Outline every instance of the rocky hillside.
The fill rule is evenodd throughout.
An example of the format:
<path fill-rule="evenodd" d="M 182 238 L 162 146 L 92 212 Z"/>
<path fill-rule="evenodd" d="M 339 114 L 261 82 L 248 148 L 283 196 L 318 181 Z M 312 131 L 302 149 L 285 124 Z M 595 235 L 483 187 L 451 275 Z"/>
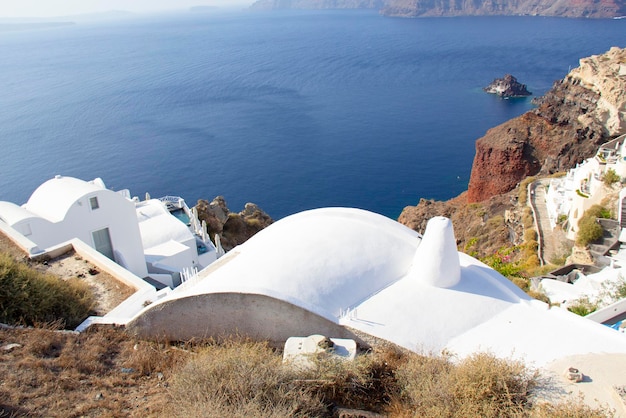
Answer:
<path fill-rule="evenodd" d="M 400 222 L 422 233 L 427 219 L 435 215 L 443 215 L 452 218 L 460 249 L 468 251 L 466 247 L 477 239 L 491 245 L 517 244 L 519 240 L 519 222 L 511 217 L 522 217 L 516 204 L 519 183 L 528 176 L 564 171 L 594 154 L 599 145 L 615 136 L 626 133 L 626 49 L 613 48 L 605 54 L 580 59 L 580 67 L 573 70 L 562 80 L 557 82 L 549 92 L 537 101 L 539 107 L 490 130 L 476 142 L 476 151 L 468 191 L 446 202 L 435 202 L 422 199 L 418 205 L 405 208 L 399 218 Z M 479 239 L 495 227 L 498 232 L 487 240 Z M 494 249 L 485 247 L 477 250 L 479 256 L 487 254 Z"/>
<path fill-rule="evenodd" d="M 467 194 L 468 202 L 478 202 L 511 190 L 526 176 L 567 170 L 593 154 L 599 145 L 613 137 L 626 132 L 626 49 L 613 48 L 604 54 L 581 59 L 579 67 L 571 71 L 563 80 L 556 82 L 552 89 L 538 101 L 537 108 L 490 130 L 476 142 L 476 152 Z"/>
<path fill-rule="evenodd" d="M 291 9 L 371 9 L 380 10 L 385 5 L 385 0 L 259 0 L 252 4 L 251 9 L 258 10 Z"/>
<path fill-rule="evenodd" d="M 378 9 L 383 15 L 408 17 L 447 16 L 512 15 L 530 15 L 572 17 L 605 18 L 626 15 L 626 0 L 488 0 L 341 0 L 258 0 L 250 8 L 255 9 L 265 10 L 272 9 Z"/>
<path fill-rule="evenodd" d="M 387 0 L 381 11 L 382 15 L 411 17 L 428 16 L 474 16 L 497 15 L 520 15 L 603 18 L 626 15 L 626 2 L 622 0 L 451 0 Z"/>

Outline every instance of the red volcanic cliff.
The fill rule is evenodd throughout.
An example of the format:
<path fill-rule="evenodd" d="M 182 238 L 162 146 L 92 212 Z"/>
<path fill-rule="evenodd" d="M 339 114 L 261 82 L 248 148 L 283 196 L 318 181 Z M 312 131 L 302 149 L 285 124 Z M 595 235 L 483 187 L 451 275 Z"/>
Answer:
<path fill-rule="evenodd" d="M 476 142 L 476 152 L 466 198 L 469 203 L 482 201 L 496 195 L 508 192 L 527 176 L 564 171 L 594 154 L 600 144 L 607 141 L 613 136 L 626 132 L 626 114 L 624 110 L 626 99 L 626 49 L 613 48 L 606 54 L 582 59 L 580 67 L 572 71 L 564 80 L 557 82 L 549 92 L 539 100 L 539 107 L 490 130 Z"/>

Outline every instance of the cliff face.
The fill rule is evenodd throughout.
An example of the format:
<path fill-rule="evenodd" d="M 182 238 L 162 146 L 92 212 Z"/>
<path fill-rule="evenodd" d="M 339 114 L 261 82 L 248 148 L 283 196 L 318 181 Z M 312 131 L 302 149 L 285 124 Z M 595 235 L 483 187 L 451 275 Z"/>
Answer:
<path fill-rule="evenodd" d="M 408 17 L 447 16 L 511 15 L 528 15 L 574 17 L 605 18 L 626 15 L 626 0 L 258 0 L 250 8 L 255 9 L 378 9 L 383 15 Z"/>
<path fill-rule="evenodd" d="M 612 137 L 626 132 L 626 49 L 613 48 L 605 54 L 581 59 L 579 68 L 572 70 L 564 80 L 557 82 L 545 96 L 538 100 L 539 107 L 490 130 L 476 142 L 476 152 L 467 194 L 468 202 L 478 202 L 511 190 L 526 176 L 567 170 L 583 160 L 593 155 L 599 145 Z"/>
<path fill-rule="evenodd" d="M 212 240 L 216 234 L 220 236 L 221 243 L 224 250 L 228 251 L 238 245 L 242 244 L 255 234 L 273 223 L 272 218 L 255 204 L 251 203 L 246 204 L 244 210 L 238 213 L 234 213 L 229 210 L 225 200 L 222 196 L 218 196 L 210 202 L 206 200 L 199 200 L 195 208 L 197 209 L 199 220 L 207 222 L 208 232 Z"/>
<path fill-rule="evenodd" d="M 256 10 L 294 9 L 371 9 L 380 10 L 384 5 L 385 0 L 259 0 L 252 4 L 250 8 Z"/>
<path fill-rule="evenodd" d="M 410 17 L 427 16 L 512 15 L 526 15 L 576 17 L 603 18 L 623 15 L 626 11 L 626 2 L 622 0 L 387 0 L 385 6 L 380 12 L 385 15 Z"/>

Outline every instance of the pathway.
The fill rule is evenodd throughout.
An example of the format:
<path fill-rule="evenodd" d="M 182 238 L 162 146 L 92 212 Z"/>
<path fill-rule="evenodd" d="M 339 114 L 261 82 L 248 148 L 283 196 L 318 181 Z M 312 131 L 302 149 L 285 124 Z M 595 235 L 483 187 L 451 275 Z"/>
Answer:
<path fill-rule="evenodd" d="M 536 224 L 537 232 L 540 238 L 541 247 L 539 252 L 540 256 L 540 260 L 547 264 L 552 260 L 561 257 L 566 251 L 566 244 L 567 240 L 563 231 L 559 228 L 552 230 L 550 224 L 545 200 L 546 192 L 546 187 L 549 183 L 550 179 L 542 179 L 532 183 L 530 187 L 529 202 L 534 211 L 536 218 Z"/>

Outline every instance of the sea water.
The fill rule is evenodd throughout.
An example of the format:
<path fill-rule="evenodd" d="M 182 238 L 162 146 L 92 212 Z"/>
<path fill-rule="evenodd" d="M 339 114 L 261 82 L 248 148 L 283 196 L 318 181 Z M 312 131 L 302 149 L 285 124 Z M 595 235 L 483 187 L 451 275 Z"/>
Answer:
<path fill-rule="evenodd" d="M 506 73 L 512 73 L 538 97 L 576 66 L 579 58 L 607 51 L 612 46 L 626 47 L 626 20 L 598 20 L 527 17 L 491 17 L 412 19 L 386 18 L 372 12 L 325 11 L 321 12 L 295 12 L 207 14 L 186 13 L 22 31 L 0 31 L 0 199 L 23 204 L 38 185 L 57 174 L 89 180 L 100 176 L 112 190 L 129 188 L 133 195 L 180 195 L 190 203 L 223 194 L 232 210 L 240 210 L 246 201 L 253 201 L 276 219 L 306 209 L 328 206 L 359 207 L 396 218 L 404 206 L 416 204 L 420 198 L 448 199 L 467 189 L 476 140 L 489 129 L 532 108 L 530 99 L 503 100 L 483 92 L 482 87 Z"/>

